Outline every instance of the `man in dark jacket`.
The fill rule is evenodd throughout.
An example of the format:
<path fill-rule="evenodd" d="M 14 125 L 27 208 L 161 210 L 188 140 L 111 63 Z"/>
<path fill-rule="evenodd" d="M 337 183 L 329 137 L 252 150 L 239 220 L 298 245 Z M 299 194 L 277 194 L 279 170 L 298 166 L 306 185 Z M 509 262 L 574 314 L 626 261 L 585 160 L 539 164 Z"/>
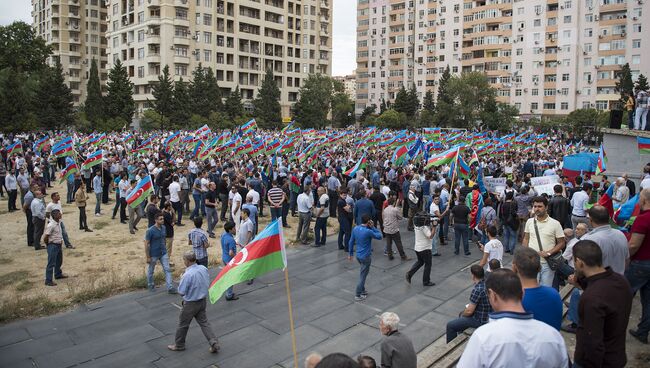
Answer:
<path fill-rule="evenodd" d="M 398 331 L 398 325 L 400 320 L 397 314 L 390 312 L 385 312 L 380 317 L 379 327 L 381 332 L 384 337 L 381 343 L 381 367 L 400 368 L 413 368 L 417 367 L 417 356 L 410 338 Z"/>
<path fill-rule="evenodd" d="M 554 186 L 554 196 L 549 200 L 548 211 L 549 215 L 560 223 L 564 229 L 565 228 L 572 227 L 570 220 L 571 206 L 570 202 L 567 198 L 562 195 L 563 190 L 562 185 L 558 184 Z"/>

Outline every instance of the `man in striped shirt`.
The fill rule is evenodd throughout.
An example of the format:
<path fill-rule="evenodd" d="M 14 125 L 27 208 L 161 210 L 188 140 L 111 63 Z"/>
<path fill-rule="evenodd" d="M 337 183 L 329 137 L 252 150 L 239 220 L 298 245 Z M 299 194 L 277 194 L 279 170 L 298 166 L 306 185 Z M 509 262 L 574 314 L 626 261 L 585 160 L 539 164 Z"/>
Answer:
<path fill-rule="evenodd" d="M 207 232 L 201 228 L 203 223 L 203 218 L 200 216 L 196 216 L 193 220 L 195 228 L 191 230 L 188 234 L 188 244 L 191 245 L 194 252 L 196 256 L 196 263 L 203 266 L 208 267 L 208 256 L 207 249 L 210 245 Z"/>
<path fill-rule="evenodd" d="M 272 221 L 275 221 L 277 218 L 282 216 L 282 208 L 283 204 L 286 199 L 286 196 L 284 192 L 278 185 L 277 181 L 273 180 L 272 184 L 272 188 L 267 192 L 267 197 L 269 201 L 271 212 Z"/>

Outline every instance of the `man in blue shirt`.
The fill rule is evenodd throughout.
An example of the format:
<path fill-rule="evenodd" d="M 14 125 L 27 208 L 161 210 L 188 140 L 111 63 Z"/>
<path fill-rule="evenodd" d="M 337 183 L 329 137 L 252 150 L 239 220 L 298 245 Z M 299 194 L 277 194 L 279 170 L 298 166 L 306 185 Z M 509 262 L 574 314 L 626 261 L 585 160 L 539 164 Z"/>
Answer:
<path fill-rule="evenodd" d="M 374 218 L 375 214 L 375 208 L 373 203 L 366 196 L 365 192 L 361 194 L 361 199 L 357 200 L 354 206 L 353 213 L 356 225 L 360 225 L 364 224 L 362 217 L 367 214 L 370 218 Z"/>
<path fill-rule="evenodd" d="M 523 308 L 529 313 L 533 313 L 533 318 L 549 325 L 559 331 L 561 327 L 563 307 L 561 298 L 557 290 L 551 287 L 540 285 L 537 279 L 537 276 L 541 268 L 539 252 L 527 247 L 518 247 L 514 254 L 512 270 L 519 276 L 524 290 L 524 294 L 522 302 Z"/>
<path fill-rule="evenodd" d="M 380 230 L 375 227 L 370 215 L 364 214 L 361 218 L 362 224 L 358 225 L 353 229 L 349 244 L 349 255 L 348 259 L 351 261 L 354 253 L 355 245 L 356 243 L 356 256 L 357 260 L 361 266 L 360 271 L 360 277 L 355 294 L 355 301 L 362 301 L 366 299 L 368 293 L 365 289 L 365 281 L 369 271 L 371 263 L 372 239 L 382 240 L 382 234 Z"/>
<path fill-rule="evenodd" d="M 237 250 L 236 242 L 234 236 L 236 232 L 235 222 L 229 221 L 224 224 L 224 228 L 225 232 L 221 235 L 222 258 L 223 265 L 226 265 L 235 257 Z M 226 291 L 226 300 L 231 301 L 239 299 L 233 292 L 233 288 L 231 285 Z"/>
<path fill-rule="evenodd" d="M 149 265 L 147 275 L 148 287 L 150 291 L 155 291 L 154 279 L 153 276 L 156 263 L 160 261 L 161 264 L 165 273 L 167 291 L 171 294 L 176 294 L 177 292 L 173 285 L 171 270 L 169 264 L 169 258 L 167 254 L 165 238 L 166 238 L 166 231 L 164 225 L 164 216 L 160 211 L 155 218 L 155 224 L 148 229 L 145 235 L 145 253 L 147 264 Z"/>
<path fill-rule="evenodd" d="M 183 256 L 184 263 L 187 268 L 181 279 L 178 292 L 182 296 L 183 302 L 174 344 L 168 346 L 168 350 L 179 351 L 185 350 L 185 340 L 191 321 L 195 318 L 210 346 L 209 352 L 216 353 L 220 348 L 217 338 L 212 329 L 206 315 L 206 300 L 210 283 L 210 278 L 206 267 L 197 264 L 195 255 L 192 251 L 188 251 Z"/>

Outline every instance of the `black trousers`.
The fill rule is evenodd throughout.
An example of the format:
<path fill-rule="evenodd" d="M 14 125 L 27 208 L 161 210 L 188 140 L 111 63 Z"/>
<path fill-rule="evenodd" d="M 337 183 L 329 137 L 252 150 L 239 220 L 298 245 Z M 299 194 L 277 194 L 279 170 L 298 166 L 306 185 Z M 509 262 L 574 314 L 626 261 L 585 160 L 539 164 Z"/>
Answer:
<path fill-rule="evenodd" d="M 80 230 L 83 229 L 88 229 L 86 212 L 86 208 L 84 205 L 83 207 L 79 207 L 79 224 Z"/>
<path fill-rule="evenodd" d="M 404 251 L 400 233 L 399 230 L 397 233 L 393 234 L 385 234 L 386 244 L 386 250 L 388 255 L 391 256 L 393 255 L 392 243 L 394 242 L 398 252 L 401 258 L 406 258 L 406 255 Z"/>
<path fill-rule="evenodd" d="M 416 263 L 412 267 L 407 273 L 411 278 L 424 264 L 423 283 L 430 283 L 430 278 L 432 259 L 432 251 L 429 249 L 422 251 L 416 251 L 417 259 Z"/>
<path fill-rule="evenodd" d="M 25 212 L 27 223 L 27 245 L 29 246 L 33 246 L 34 244 L 34 228 L 32 216 L 32 213 L 30 209 L 27 209 Z"/>
<path fill-rule="evenodd" d="M 335 218 L 337 217 L 337 211 L 338 195 L 337 191 L 333 190 L 328 190 L 328 194 L 330 206 L 329 211 L 330 209 L 330 217 Z"/>
<path fill-rule="evenodd" d="M 43 235 L 45 226 L 45 220 L 37 217 L 32 217 L 32 221 L 34 225 L 33 228 L 33 242 L 34 246 L 37 250 L 41 248 L 41 239 Z"/>
<path fill-rule="evenodd" d="M 9 190 L 8 193 L 8 210 L 17 210 L 16 204 L 17 196 L 17 190 Z"/>
<path fill-rule="evenodd" d="M 127 209 L 127 205 L 126 198 L 124 197 L 120 197 L 120 221 L 126 221 L 127 217 L 126 211 Z"/>

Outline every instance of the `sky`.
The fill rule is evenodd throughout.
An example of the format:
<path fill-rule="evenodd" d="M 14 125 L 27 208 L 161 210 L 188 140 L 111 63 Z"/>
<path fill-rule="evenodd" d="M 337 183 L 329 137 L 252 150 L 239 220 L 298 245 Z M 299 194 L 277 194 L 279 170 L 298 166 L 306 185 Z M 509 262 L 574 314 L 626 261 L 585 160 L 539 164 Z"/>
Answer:
<path fill-rule="evenodd" d="M 332 76 L 341 76 L 351 74 L 356 67 L 356 1 L 346 0 L 333 0 L 333 37 Z M 31 24 L 31 0 L 0 0 L 0 25 L 6 25 L 11 23 L 16 20 L 22 20 Z"/>

